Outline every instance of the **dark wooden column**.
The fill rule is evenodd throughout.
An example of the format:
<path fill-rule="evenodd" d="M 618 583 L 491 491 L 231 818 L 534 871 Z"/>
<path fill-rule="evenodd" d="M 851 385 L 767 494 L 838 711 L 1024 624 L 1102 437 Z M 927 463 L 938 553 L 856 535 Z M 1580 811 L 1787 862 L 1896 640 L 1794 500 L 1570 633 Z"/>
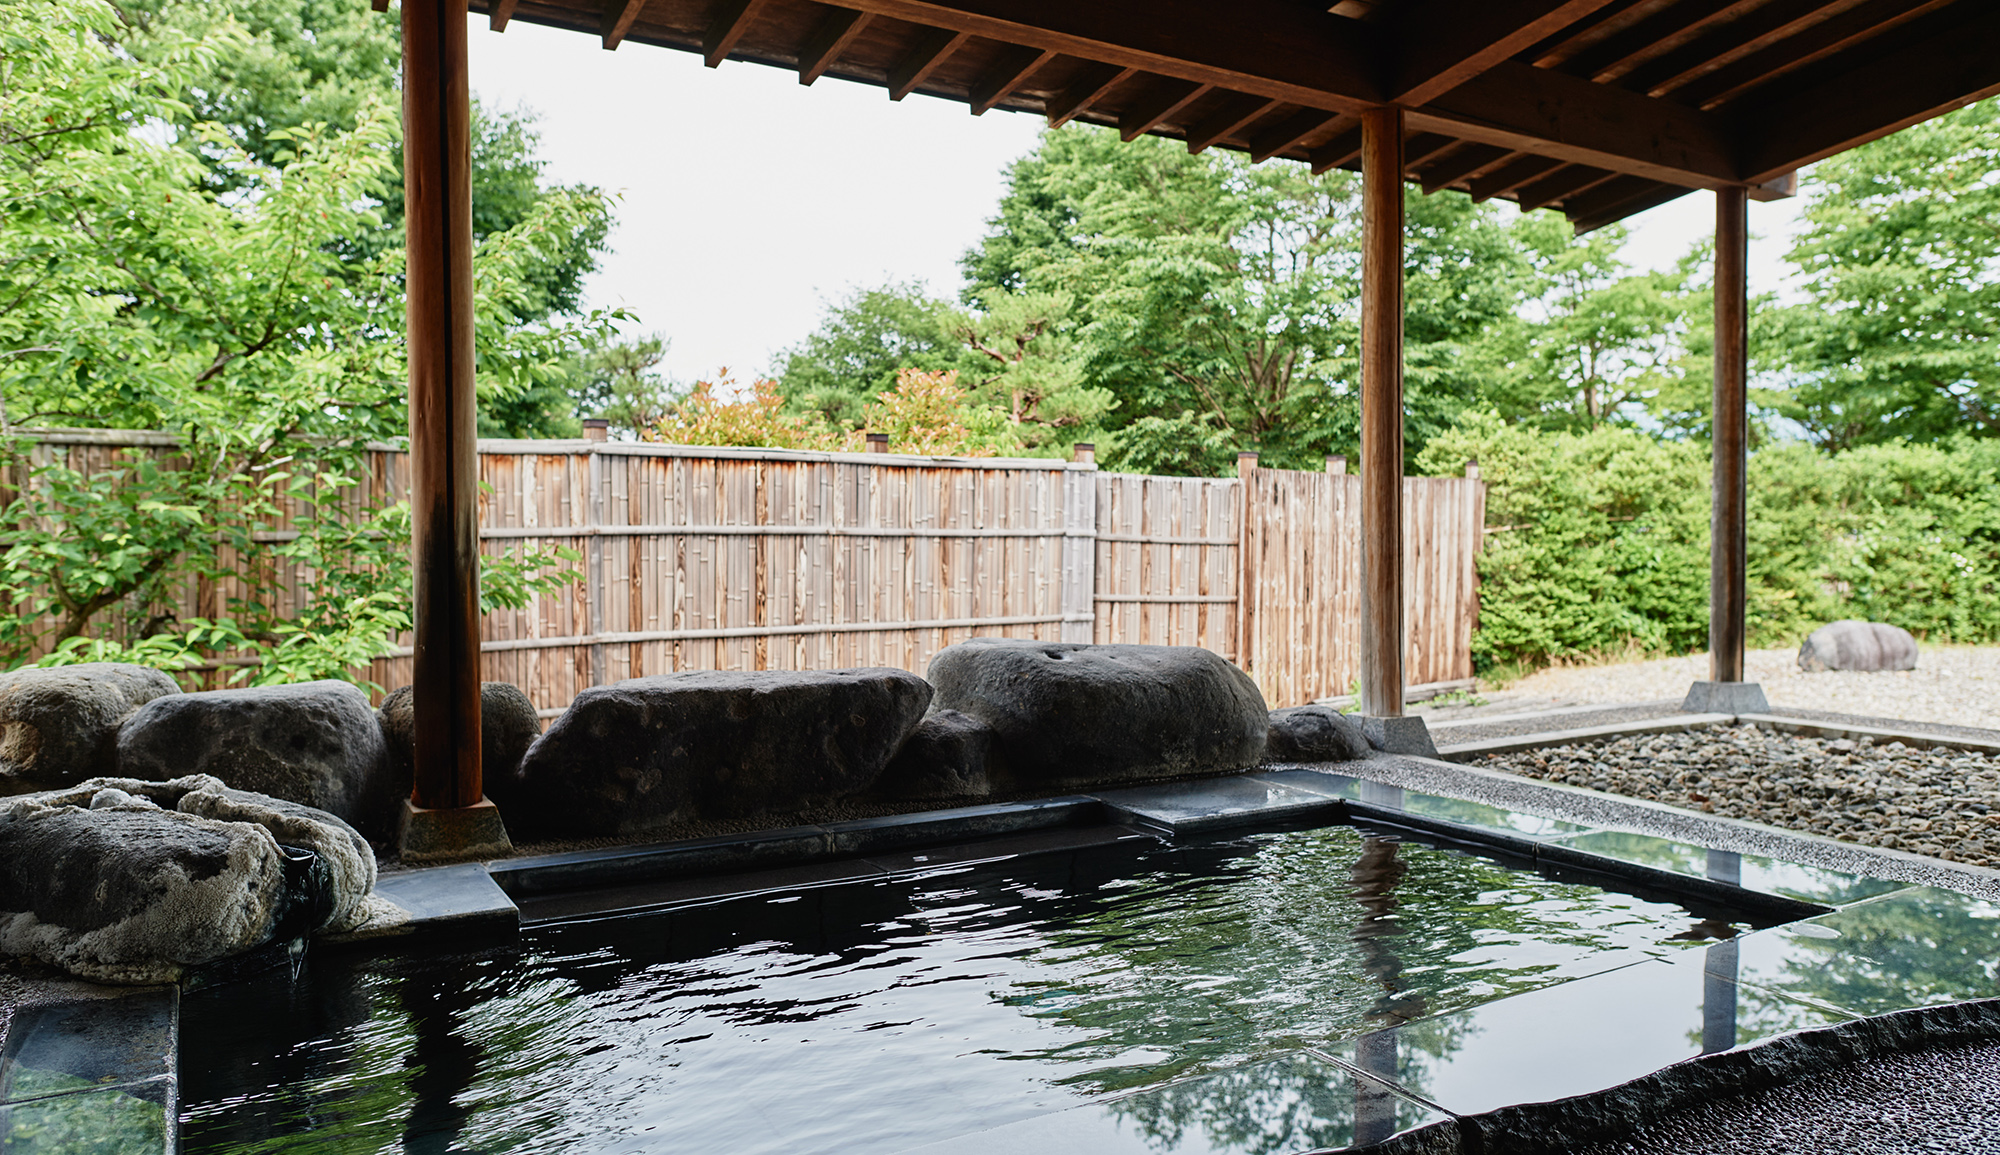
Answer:
<path fill-rule="evenodd" d="M 1710 641 L 1712 682 L 1743 682 L 1747 583 L 1747 196 L 1744 187 L 1719 189 L 1716 194 L 1714 305 L 1714 383 Z"/>
<path fill-rule="evenodd" d="M 413 506 L 415 779 L 411 803 L 423 809 L 450 810 L 471 807 L 482 800 L 476 485 L 477 471 L 475 409 L 467 0 L 404 0 L 401 10 L 403 41 L 410 440 Z"/>
<path fill-rule="evenodd" d="M 1395 107 L 1365 111 L 1362 118 L 1363 236 L 1361 315 L 1361 394 L 1360 467 L 1362 486 L 1363 565 L 1360 696 L 1362 714 L 1375 717 L 1401 717 L 1404 691 L 1403 491 L 1403 337 L 1404 307 L 1403 112 Z"/>

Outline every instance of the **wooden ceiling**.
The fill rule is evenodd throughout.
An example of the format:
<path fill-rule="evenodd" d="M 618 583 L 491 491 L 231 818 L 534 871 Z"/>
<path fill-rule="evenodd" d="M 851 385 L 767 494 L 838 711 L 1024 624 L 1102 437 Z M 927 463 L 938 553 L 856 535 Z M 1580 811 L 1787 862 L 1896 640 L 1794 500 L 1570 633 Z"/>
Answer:
<path fill-rule="evenodd" d="M 967 103 L 973 116 L 1000 109 L 1116 127 L 1128 140 L 1146 132 L 1185 140 L 1191 152 L 1220 148 L 1305 162 L 1316 172 L 1357 165 L 1359 110 L 1388 102 L 1407 109 L 1406 176 L 1429 192 L 1447 188 L 1559 210 L 1582 232 L 1701 189 L 1744 183 L 1762 200 L 1787 195 L 1798 167 L 2000 91 L 2000 0 L 1338 0 L 1109 0 L 558 0 L 470 0 L 496 31 L 520 20 L 597 35 L 607 49 L 646 44 L 700 53 L 711 67 L 738 60 L 794 70 L 803 84 L 831 77 L 882 87 L 894 101 L 916 93 Z"/>

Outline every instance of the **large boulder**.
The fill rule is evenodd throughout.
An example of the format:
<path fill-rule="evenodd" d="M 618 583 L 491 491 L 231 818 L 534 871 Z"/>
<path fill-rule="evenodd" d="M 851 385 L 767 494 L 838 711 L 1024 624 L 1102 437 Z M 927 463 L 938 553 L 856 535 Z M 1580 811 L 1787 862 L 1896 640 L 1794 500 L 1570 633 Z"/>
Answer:
<path fill-rule="evenodd" d="M 874 795 L 891 800 L 931 800 L 984 797 L 994 788 L 988 771 L 994 736 L 992 730 L 978 719 L 955 710 L 939 709 L 927 714 L 893 757 L 874 786 Z"/>
<path fill-rule="evenodd" d="M 139 707 L 157 698 L 181 693 L 172 677 L 156 669 L 121 663 L 89 663 L 60 667 L 23 669 L 0 675 L 0 792 L 23 787 L 57 787 L 116 771 L 116 741 L 120 724 Z"/>
<path fill-rule="evenodd" d="M 1247 675 L 1211 651 L 1193 647 L 1057 643 L 1004 639 L 976 639 L 941 650 L 928 666 L 938 708 L 958 711 L 982 721 L 994 734 L 994 758 L 1012 786 L 1032 789 L 1077 787 L 1228 772 L 1258 763 L 1266 745 L 1268 718 L 1260 691 Z"/>
<path fill-rule="evenodd" d="M 1265 760 L 1271 762 L 1303 763 L 1359 760 L 1369 755 L 1370 746 L 1361 726 L 1353 719 L 1329 707 L 1310 705 L 1270 711 Z"/>
<path fill-rule="evenodd" d="M 585 690 L 530 748 L 517 773 L 498 790 L 508 799 L 508 825 L 533 833 L 595 835 L 640 832 L 695 818 L 725 819 L 788 812 L 866 791 L 923 716 L 932 690 L 921 678 L 896 668 L 868 668 L 821 672 L 749 672 L 695 671 L 639 678 Z"/>
<path fill-rule="evenodd" d="M 501 803 L 505 784 L 512 780 L 525 753 L 543 731 L 534 704 L 520 688 L 508 682 L 486 682 L 482 684 L 482 774 L 488 796 Z M 407 797 L 412 790 L 415 724 L 412 687 L 402 687 L 388 694 L 376 711 L 384 739 L 387 775 L 398 797 Z"/>
<path fill-rule="evenodd" d="M 1811 672 L 1830 670 L 1869 672 L 1913 670 L 1917 664 L 1918 644 L 1910 633 L 1892 625 L 1854 620 L 1832 622 L 1813 631 L 1801 645 L 1797 661 L 1799 668 Z"/>
<path fill-rule="evenodd" d="M 381 728 L 364 694 L 350 683 L 329 680 L 289 685 L 191 693 L 153 700 L 133 714 L 118 735 L 118 767 L 127 777 L 169 779 L 189 774 L 210 774 L 229 786 L 325 810 L 379 841 L 392 837 L 402 797 L 389 777 Z"/>
<path fill-rule="evenodd" d="M 98 777 L 64 790 L 0 798 L 0 952 L 25 957 L 100 981 L 138 983 L 176 981 L 187 969 L 248 951 L 264 943 L 358 925 L 375 878 L 375 861 L 364 838 L 332 815 L 250 792 L 232 790 L 210 776 L 187 776 L 167 783 Z"/>

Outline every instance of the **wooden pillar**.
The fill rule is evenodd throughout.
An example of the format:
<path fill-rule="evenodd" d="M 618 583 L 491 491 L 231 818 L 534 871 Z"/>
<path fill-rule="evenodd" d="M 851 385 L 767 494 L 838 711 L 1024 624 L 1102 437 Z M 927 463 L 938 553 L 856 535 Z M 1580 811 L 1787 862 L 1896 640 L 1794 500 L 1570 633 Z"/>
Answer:
<path fill-rule="evenodd" d="M 477 534 L 477 461 L 475 411 L 467 0 L 404 0 L 401 9 L 404 74 L 404 144 L 407 247 L 407 307 L 414 589 L 414 807 L 456 811 L 482 801 Z"/>
<path fill-rule="evenodd" d="M 1360 702 L 1363 715 L 1398 718 L 1403 712 L 1404 668 L 1403 523 L 1403 331 L 1404 313 L 1403 112 L 1395 107 L 1366 110 L 1362 118 L 1363 234 L 1361 313 L 1361 390 L 1360 469 L 1362 484 L 1363 565 Z"/>
<path fill-rule="evenodd" d="M 1714 306 L 1714 372 L 1710 646 L 1712 682 L 1727 683 L 1743 682 L 1747 585 L 1747 190 L 1737 186 L 1716 191 Z"/>

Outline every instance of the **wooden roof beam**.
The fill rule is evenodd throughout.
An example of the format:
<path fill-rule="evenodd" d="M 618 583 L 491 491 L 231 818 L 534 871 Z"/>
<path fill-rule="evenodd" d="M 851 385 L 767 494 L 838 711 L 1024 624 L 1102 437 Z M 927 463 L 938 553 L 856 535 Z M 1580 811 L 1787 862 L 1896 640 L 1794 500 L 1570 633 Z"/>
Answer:
<path fill-rule="evenodd" d="M 1522 212 L 1534 211 L 1614 179 L 1618 174 L 1610 171 L 1581 165 L 1571 165 L 1560 169 L 1519 189 L 1516 196 L 1517 203 Z"/>
<path fill-rule="evenodd" d="M 908 53 L 888 72 L 888 89 L 891 101 L 900 101 L 912 92 L 971 37 L 969 31 L 927 28 L 920 35 Z"/>
<path fill-rule="evenodd" d="M 1119 129 L 1123 141 L 1131 142 L 1210 91 L 1211 86 L 1187 81 L 1163 80 L 1133 102 L 1124 112 L 1120 119 Z"/>
<path fill-rule="evenodd" d="M 629 32 L 647 0 L 608 0 L 602 16 L 601 39 L 602 47 L 608 51 L 615 51 Z"/>
<path fill-rule="evenodd" d="M 1004 51 L 999 61 L 974 83 L 969 95 L 972 115 L 978 116 L 998 105 L 1031 76 L 1057 55 L 1053 50 L 1018 47 Z"/>
<path fill-rule="evenodd" d="M 1520 0 L 1500 4 L 1487 0 L 1406 0 L 1389 10 L 1396 20 L 1395 33 L 1398 51 L 1388 90 L 1393 100 L 1408 105 L 1426 103 L 1501 61 L 1509 59 L 1604 8 L 1611 0 Z"/>
<path fill-rule="evenodd" d="M 1341 132 L 1322 144 L 1310 150 L 1308 160 L 1311 174 L 1317 176 L 1355 161 L 1360 155 L 1362 143 L 1362 133 L 1358 126 Z"/>
<path fill-rule="evenodd" d="M 800 50 L 798 64 L 800 84 L 810 86 L 821 76 L 868 26 L 872 19 L 870 14 L 856 10 L 835 8 L 829 13 Z"/>
<path fill-rule="evenodd" d="M 1432 133 L 1417 133 L 1409 136 L 1403 143 L 1403 155 L 1406 174 L 1412 174 L 1427 162 L 1448 152 L 1461 142 L 1457 139 L 1447 135 Z"/>
<path fill-rule="evenodd" d="M 488 9 L 489 29 L 494 32 L 504 32 L 518 5 L 518 0 L 495 0 Z M 376 11 L 385 11 L 387 6 L 386 0 L 382 0 L 376 6 Z"/>
<path fill-rule="evenodd" d="M 1044 105 L 1050 128 L 1059 127 L 1088 109 L 1117 86 L 1138 73 L 1138 69 L 1105 64 L 1092 64 L 1085 67 L 1072 83 Z"/>
<path fill-rule="evenodd" d="M 1473 180 L 1470 187 L 1470 195 L 1476 204 L 1513 191 L 1534 179 L 1545 176 L 1557 169 L 1564 167 L 1563 162 L 1550 158 L 1535 156 L 1520 156 Z"/>
<path fill-rule="evenodd" d="M 1678 101 L 1708 110 L 1719 107 L 1776 78 L 1847 49 L 1906 22 L 1949 5 L 1953 0 L 1868 0 L 1833 17 L 1815 23 L 1810 29 L 1754 52 L 1686 84 L 1673 94 Z"/>
<path fill-rule="evenodd" d="M 1060 54 L 1288 102 L 1354 110 L 1382 99 L 1373 64 L 1380 54 L 1380 38 L 1372 28 L 1290 0 L 1235 0 L 1224 6 L 1201 0 L 846 0 L 844 4 L 901 21 L 957 30 L 1004 43 L 1052 49 Z M 1247 27 L 1259 30 L 1254 38 L 1243 34 Z"/>
<path fill-rule="evenodd" d="M 1280 122 L 1259 132 L 1250 142 L 1251 163 L 1261 163 L 1304 142 L 1308 138 L 1339 121 L 1351 119 L 1338 114 L 1310 108 L 1300 111 Z"/>
<path fill-rule="evenodd" d="M 2000 93 L 2000 6 L 1979 2 L 1970 18 L 1944 19 L 1957 13 L 1957 8 L 1938 15 L 1925 34 L 1868 63 L 1794 91 L 1742 114 L 1744 153 L 1747 159 L 1746 184 L 1761 184 L 1810 163 Z"/>
<path fill-rule="evenodd" d="M 1263 116 L 1279 105 L 1278 101 L 1255 97 L 1232 96 L 1223 106 L 1189 128 L 1186 142 L 1190 155 L 1197 155 Z"/>
<path fill-rule="evenodd" d="M 705 65 L 710 68 L 717 68 L 734 48 L 748 28 L 751 21 L 763 6 L 766 0 L 727 0 L 703 35 L 703 56 Z"/>
<path fill-rule="evenodd" d="M 1468 144 L 1419 174 L 1420 185 L 1426 195 L 1432 194 L 1501 161 L 1508 159 L 1513 153 L 1504 147 L 1482 144 Z"/>
<path fill-rule="evenodd" d="M 1685 186 L 1712 187 L 1742 182 L 1736 148 L 1720 118 L 1669 100 L 1658 99 L 1514 61 L 1504 61 L 1420 109 L 1410 109 L 1408 123 L 1415 128 L 1581 164 L 1610 168 Z"/>

